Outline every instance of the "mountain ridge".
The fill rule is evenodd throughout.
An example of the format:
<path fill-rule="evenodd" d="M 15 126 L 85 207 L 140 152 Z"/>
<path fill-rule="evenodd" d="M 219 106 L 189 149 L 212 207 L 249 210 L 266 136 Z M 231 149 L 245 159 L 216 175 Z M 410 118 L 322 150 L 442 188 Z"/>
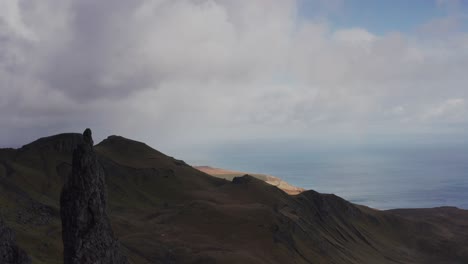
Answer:
<path fill-rule="evenodd" d="M 291 195 L 296 195 L 306 190 L 303 188 L 297 187 L 290 184 L 278 177 L 266 174 L 256 173 L 249 173 L 237 171 L 222 169 L 205 165 L 203 166 L 192 166 L 196 169 L 206 173 L 212 176 L 228 180 L 233 180 L 233 178 L 245 175 L 250 175 L 267 183 L 277 187 Z"/>
<path fill-rule="evenodd" d="M 465 227 L 468 223 L 467 211 L 454 208 L 410 209 L 382 211 L 351 203 L 333 194 L 323 194 L 310 190 L 291 196 L 274 186 L 249 176 L 244 176 L 233 182 L 213 177 L 195 169 L 180 160 L 167 156 L 143 143 L 112 135 L 95 146 L 98 160 L 104 171 L 109 195 L 109 215 L 113 229 L 131 263 L 468 263 L 468 232 Z M 61 263 L 62 258 L 61 231 L 59 212 L 59 195 L 66 176 L 71 170 L 71 151 L 81 139 L 73 134 L 61 134 L 61 136 L 43 138 L 19 149 L 0 149 L 0 212 L 8 226 L 16 231 L 18 245 L 31 256 L 33 263 Z"/>

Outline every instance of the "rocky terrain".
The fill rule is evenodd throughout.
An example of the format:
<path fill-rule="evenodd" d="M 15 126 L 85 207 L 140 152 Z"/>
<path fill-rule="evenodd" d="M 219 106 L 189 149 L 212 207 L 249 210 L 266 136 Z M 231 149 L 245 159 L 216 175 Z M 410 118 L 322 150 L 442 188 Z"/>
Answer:
<path fill-rule="evenodd" d="M 24 251 L 18 247 L 16 243 L 16 239 L 14 231 L 7 227 L 0 217 L 0 263 L 5 264 L 27 264 L 32 263 L 30 259 Z"/>
<path fill-rule="evenodd" d="M 277 187 L 251 176 L 234 177 L 231 181 L 213 177 L 190 166 L 179 160 L 169 157 L 142 143 L 117 136 L 111 136 L 94 147 L 97 171 L 103 178 L 102 183 L 95 183 L 92 188 L 101 188 L 104 182 L 107 187 L 109 228 L 119 240 L 121 254 L 127 256 L 129 263 L 357 263 L 432 263 L 443 264 L 468 263 L 468 211 L 450 207 L 427 209 L 412 209 L 381 211 L 350 203 L 332 194 L 323 194 L 310 190 L 291 196 Z M 0 214 L 5 218 L 5 224 L 16 232 L 18 245 L 31 257 L 32 263 L 48 264 L 63 263 L 64 257 L 60 195 L 69 175 L 78 174 L 74 169 L 73 152 L 83 141 L 82 134 L 60 134 L 35 141 L 18 149 L 0 149 Z"/>
<path fill-rule="evenodd" d="M 96 154 L 93 148 L 93 142 L 90 128 L 86 129 L 83 135 L 83 143 L 79 144 L 73 153 L 72 164 L 72 172 L 66 180 L 60 199 L 60 211 L 62 223 L 62 234 L 64 249 L 64 264 L 71 264 L 96 263 L 105 264 L 123 264 L 128 263 L 127 259 L 120 253 L 120 246 L 113 233 L 107 213 L 107 195 L 104 172 L 97 159 Z"/>

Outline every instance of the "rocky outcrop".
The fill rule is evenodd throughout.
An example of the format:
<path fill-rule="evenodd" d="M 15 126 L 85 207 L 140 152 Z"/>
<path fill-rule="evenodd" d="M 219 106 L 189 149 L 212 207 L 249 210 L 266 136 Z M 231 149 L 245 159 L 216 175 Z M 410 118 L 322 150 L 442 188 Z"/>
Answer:
<path fill-rule="evenodd" d="M 43 204 L 29 197 L 24 198 L 19 198 L 18 202 L 21 206 L 17 209 L 16 218 L 16 222 L 21 224 L 25 224 L 35 226 L 44 226 L 49 224 L 53 216 L 55 210 L 49 206 Z"/>
<path fill-rule="evenodd" d="M 269 175 L 263 174 L 248 174 L 253 177 L 263 181 L 278 188 L 291 195 L 296 195 L 301 193 L 305 191 L 305 189 L 294 186 L 288 183 L 277 177 Z M 228 180 L 234 180 L 235 177 L 240 177 L 247 173 L 242 172 L 229 170 L 207 166 L 195 166 L 195 168 L 210 175 L 218 178 L 222 178 Z"/>
<path fill-rule="evenodd" d="M 235 184 L 246 184 L 255 180 L 256 180 L 253 176 L 246 174 L 245 175 L 236 177 L 233 178 L 232 183 Z"/>
<path fill-rule="evenodd" d="M 301 193 L 305 191 L 305 189 L 303 188 L 297 187 L 290 184 L 277 177 L 269 175 L 267 175 L 266 178 L 265 182 L 271 185 L 275 186 L 280 189 L 291 195 L 296 195 Z"/>
<path fill-rule="evenodd" d="M 16 245 L 16 240 L 15 233 L 9 228 L 8 228 L 0 217 L 0 263 L 5 264 L 30 264 L 31 261 L 28 255 Z"/>
<path fill-rule="evenodd" d="M 113 264 L 128 263 L 126 257 L 121 254 L 119 244 L 114 236 L 107 213 L 107 197 L 105 185 L 105 178 L 103 170 L 97 160 L 96 154 L 93 148 L 93 141 L 90 129 L 85 129 L 83 136 L 83 143 L 79 145 L 73 152 L 72 173 L 66 182 L 62 191 L 60 200 L 62 225 L 62 236 L 64 247 L 64 264 L 88 264 L 86 263 Z"/>

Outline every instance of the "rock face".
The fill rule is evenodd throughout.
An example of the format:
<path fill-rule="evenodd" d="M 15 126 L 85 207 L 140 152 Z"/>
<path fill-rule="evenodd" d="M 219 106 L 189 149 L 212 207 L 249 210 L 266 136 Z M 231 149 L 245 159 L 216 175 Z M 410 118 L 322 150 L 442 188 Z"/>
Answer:
<path fill-rule="evenodd" d="M 104 264 L 110 263 L 115 264 L 128 263 L 126 257 L 121 254 L 119 243 L 115 238 L 111 227 L 106 208 L 107 204 L 107 197 L 105 185 L 105 178 L 103 170 L 99 164 L 93 146 L 93 141 L 90 129 L 85 129 L 83 136 L 83 143 L 78 145 L 73 153 L 72 174 L 66 182 L 62 191 L 60 200 L 62 225 L 62 236 L 64 247 L 64 264 L 85 264 L 89 263 Z"/>
<path fill-rule="evenodd" d="M 252 181 L 253 179 L 254 181 L 254 177 L 250 175 L 246 174 L 245 175 L 237 177 L 234 177 L 232 181 L 233 184 L 246 184 Z"/>
<path fill-rule="evenodd" d="M 5 264 L 29 264 L 32 262 L 27 254 L 16 245 L 16 238 L 14 232 L 10 228 L 6 227 L 2 219 L 0 217 L 0 263 Z"/>

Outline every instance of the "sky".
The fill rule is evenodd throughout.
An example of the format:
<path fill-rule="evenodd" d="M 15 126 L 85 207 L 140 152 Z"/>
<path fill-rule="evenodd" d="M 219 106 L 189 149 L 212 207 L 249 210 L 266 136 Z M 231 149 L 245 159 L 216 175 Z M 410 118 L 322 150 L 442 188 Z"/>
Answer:
<path fill-rule="evenodd" d="M 114 134 L 142 141 L 159 149 L 167 150 L 198 145 L 215 145 L 227 142 L 254 142 L 258 140 L 304 140 L 310 142 L 364 142 L 375 139 L 467 140 L 468 121 L 468 0 L 285 0 L 279 1 L 257 0 L 100 0 L 0 0 L 0 147 L 17 147 L 41 137 L 64 132 L 82 132 L 87 126 L 92 129 L 96 142 Z"/>

